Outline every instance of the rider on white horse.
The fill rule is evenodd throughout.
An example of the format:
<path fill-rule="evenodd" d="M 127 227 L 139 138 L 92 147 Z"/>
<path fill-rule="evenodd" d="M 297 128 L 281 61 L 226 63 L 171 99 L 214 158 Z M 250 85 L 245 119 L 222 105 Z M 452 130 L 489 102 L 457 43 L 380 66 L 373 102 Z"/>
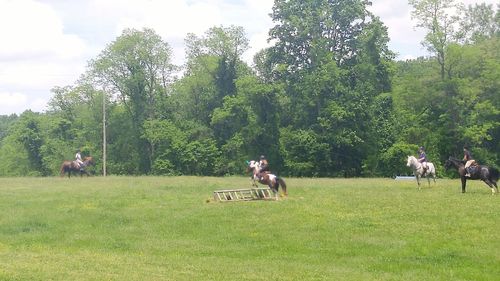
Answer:
<path fill-rule="evenodd" d="M 423 173 L 422 173 L 424 176 L 428 168 L 427 161 L 427 159 L 425 151 L 423 146 L 422 145 L 419 149 L 419 153 L 418 162 L 420 162 L 421 163 L 423 168 Z"/>

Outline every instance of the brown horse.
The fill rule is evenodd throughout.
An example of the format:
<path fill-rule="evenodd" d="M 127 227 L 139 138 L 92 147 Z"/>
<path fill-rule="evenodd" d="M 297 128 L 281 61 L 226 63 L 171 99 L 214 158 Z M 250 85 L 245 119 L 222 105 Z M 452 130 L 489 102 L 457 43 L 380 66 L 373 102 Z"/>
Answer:
<path fill-rule="evenodd" d="M 268 185 L 273 192 L 277 199 L 278 197 L 278 191 L 280 186 L 281 186 L 284 196 L 288 195 L 285 181 L 281 178 L 275 175 L 268 172 L 259 173 L 260 166 L 258 161 L 250 160 L 252 161 L 248 161 L 247 172 L 252 172 L 252 185 L 257 187 L 257 182 L 264 185 Z"/>
<path fill-rule="evenodd" d="M 66 172 L 68 176 L 68 178 L 70 178 L 71 174 L 71 172 L 80 173 L 80 176 L 84 176 L 82 175 L 85 174 L 89 177 L 89 173 L 83 168 L 90 165 L 94 165 L 95 164 L 93 158 L 89 156 L 84 158 L 82 167 L 79 167 L 78 163 L 75 162 L 77 161 L 64 161 L 61 166 L 60 170 L 60 174 L 62 178 Z"/>
<path fill-rule="evenodd" d="M 466 172 L 464 163 L 460 160 L 452 157 L 448 157 L 450 158 L 445 162 L 445 168 L 448 169 L 453 166 L 458 172 L 460 176 L 462 184 L 462 193 L 466 193 L 466 183 L 467 179 L 475 180 L 479 179 L 486 183 L 491 189 L 493 195 L 498 194 L 498 189 L 497 182 L 499 178 L 499 171 L 495 168 L 482 165 L 478 165 L 470 174 L 470 177 L 466 177 Z"/>

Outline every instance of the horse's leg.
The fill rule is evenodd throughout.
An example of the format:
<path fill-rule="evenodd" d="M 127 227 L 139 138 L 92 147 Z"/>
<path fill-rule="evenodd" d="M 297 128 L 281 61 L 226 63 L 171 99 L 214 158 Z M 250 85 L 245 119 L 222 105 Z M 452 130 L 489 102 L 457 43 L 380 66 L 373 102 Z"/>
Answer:
<path fill-rule="evenodd" d="M 252 184 L 252 186 L 257 188 L 258 186 L 256 180 L 256 175 L 254 172 L 251 178 Z"/>
<path fill-rule="evenodd" d="M 496 187 L 496 183 L 495 186 L 493 185 L 494 183 L 488 179 L 485 180 L 483 180 L 490 188 L 493 196 L 494 194 L 495 196 L 496 189 L 495 191 Z"/>
<path fill-rule="evenodd" d="M 462 193 L 465 193 L 466 191 L 466 181 L 467 181 L 465 177 L 466 176 L 461 176 L 462 188 Z"/>
<path fill-rule="evenodd" d="M 282 189 L 282 191 L 284 194 L 284 196 L 287 196 L 288 195 L 287 191 L 287 187 L 285 181 L 283 179 L 279 178 L 278 181 L 278 182 L 280 185 Z"/>
<path fill-rule="evenodd" d="M 275 185 L 276 184 L 271 181 L 269 181 L 268 184 L 269 188 L 272 190 L 273 194 L 274 195 L 276 200 L 280 199 L 279 198 L 278 194 L 278 190 Z"/>

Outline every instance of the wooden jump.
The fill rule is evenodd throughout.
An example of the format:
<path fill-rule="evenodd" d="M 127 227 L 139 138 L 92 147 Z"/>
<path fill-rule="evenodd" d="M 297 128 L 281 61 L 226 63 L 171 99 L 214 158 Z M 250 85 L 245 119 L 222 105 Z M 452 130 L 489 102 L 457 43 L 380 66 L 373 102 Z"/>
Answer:
<path fill-rule="evenodd" d="M 276 200 L 274 193 L 268 188 L 252 188 L 250 189 L 244 189 L 222 190 L 216 190 L 213 195 L 215 200 L 220 202 L 239 201 L 262 200 Z"/>

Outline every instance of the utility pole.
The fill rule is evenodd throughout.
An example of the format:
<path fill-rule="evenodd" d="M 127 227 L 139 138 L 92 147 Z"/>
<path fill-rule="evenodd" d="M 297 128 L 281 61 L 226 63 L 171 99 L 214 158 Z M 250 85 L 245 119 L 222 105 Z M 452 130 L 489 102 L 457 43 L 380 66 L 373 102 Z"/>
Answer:
<path fill-rule="evenodd" d="M 103 176 L 106 177 L 106 95 L 105 91 L 102 92 L 103 98 L 102 102 L 103 106 L 102 110 L 103 112 Z"/>

